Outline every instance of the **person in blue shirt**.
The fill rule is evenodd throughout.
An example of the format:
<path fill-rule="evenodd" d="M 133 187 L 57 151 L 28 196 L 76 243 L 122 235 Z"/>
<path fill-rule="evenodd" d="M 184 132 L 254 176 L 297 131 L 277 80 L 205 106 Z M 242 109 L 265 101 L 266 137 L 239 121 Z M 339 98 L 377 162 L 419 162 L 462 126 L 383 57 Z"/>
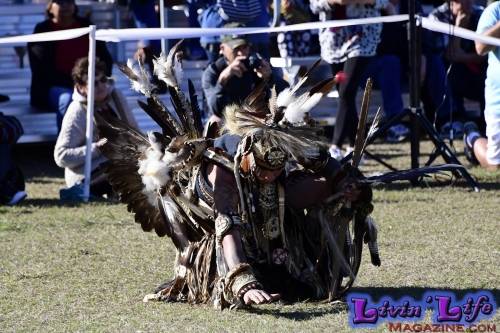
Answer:
<path fill-rule="evenodd" d="M 486 138 L 480 136 L 474 123 L 467 123 L 464 138 L 466 156 L 477 160 L 482 167 L 489 169 L 498 169 L 500 165 L 500 47 L 491 45 L 476 40 L 475 45 L 477 53 L 483 55 L 488 54 L 488 64 L 487 75 L 485 83 L 485 105 Z M 487 7 L 482 14 L 477 27 L 477 32 L 485 36 L 500 38 L 500 2 L 494 2 Z"/>
<path fill-rule="evenodd" d="M 201 28 L 222 28 L 229 24 L 239 24 L 246 27 L 268 27 L 270 18 L 267 8 L 269 2 L 265 0 L 191 0 L 197 3 L 199 7 L 204 9 L 198 18 Z M 215 62 L 219 56 L 221 41 L 220 36 L 201 36 L 200 39 L 201 46 L 205 49 L 209 63 Z M 269 47 L 270 39 L 269 34 L 263 33 L 248 36 L 248 40 L 252 44 L 254 49 L 265 59 L 269 59 L 270 55 Z"/>

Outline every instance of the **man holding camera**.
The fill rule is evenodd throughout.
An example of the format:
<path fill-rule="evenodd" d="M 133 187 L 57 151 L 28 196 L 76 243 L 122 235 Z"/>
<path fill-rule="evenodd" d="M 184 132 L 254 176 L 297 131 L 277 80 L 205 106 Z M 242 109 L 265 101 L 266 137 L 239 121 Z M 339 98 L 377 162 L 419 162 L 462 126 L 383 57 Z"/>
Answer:
<path fill-rule="evenodd" d="M 242 102 L 262 80 L 268 81 L 269 88 L 275 84 L 278 92 L 284 89 L 287 85 L 286 81 L 274 77 L 270 64 L 258 54 L 251 52 L 251 46 L 243 36 L 227 35 L 221 38 L 220 53 L 222 56 L 208 66 L 203 73 L 202 82 L 203 89 L 207 102 L 209 111 L 212 115 L 210 122 L 219 122 L 222 120 L 225 107 L 229 105 Z"/>

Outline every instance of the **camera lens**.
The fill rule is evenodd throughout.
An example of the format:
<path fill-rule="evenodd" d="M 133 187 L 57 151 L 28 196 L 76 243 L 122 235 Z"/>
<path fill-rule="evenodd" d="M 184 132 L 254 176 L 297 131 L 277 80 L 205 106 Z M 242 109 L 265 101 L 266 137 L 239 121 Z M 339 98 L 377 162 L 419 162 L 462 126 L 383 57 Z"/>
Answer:
<path fill-rule="evenodd" d="M 251 54 L 248 58 L 248 64 L 250 69 L 256 69 L 260 67 L 261 65 L 261 59 L 256 55 L 258 54 Z"/>

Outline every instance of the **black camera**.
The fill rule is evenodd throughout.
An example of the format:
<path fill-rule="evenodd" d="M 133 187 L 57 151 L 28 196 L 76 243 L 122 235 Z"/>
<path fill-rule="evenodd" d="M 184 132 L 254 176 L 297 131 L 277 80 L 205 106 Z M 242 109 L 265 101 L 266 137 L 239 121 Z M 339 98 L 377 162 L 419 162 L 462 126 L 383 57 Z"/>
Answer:
<path fill-rule="evenodd" d="M 251 53 L 243 62 L 243 63 L 248 70 L 258 69 L 261 65 L 262 63 L 261 59 L 258 55 L 257 53 Z"/>

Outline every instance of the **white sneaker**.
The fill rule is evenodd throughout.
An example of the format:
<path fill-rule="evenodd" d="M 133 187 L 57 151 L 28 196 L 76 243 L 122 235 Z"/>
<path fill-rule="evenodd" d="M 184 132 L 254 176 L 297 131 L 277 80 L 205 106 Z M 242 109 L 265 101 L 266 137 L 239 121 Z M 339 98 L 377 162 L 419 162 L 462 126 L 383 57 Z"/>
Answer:
<path fill-rule="evenodd" d="M 341 149 L 334 145 L 332 145 L 331 147 L 330 145 L 329 152 L 331 157 L 339 161 L 342 160 L 342 159 L 344 156 L 341 150 Z"/>
<path fill-rule="evenodd" d="M 348 155 L 354 151 L 354 147 L 350 146 L 348 146 L 346 150 L 346 152 L 345 156 L 346 156 Z M 366 160 L 365 159 L 365 155 L 363 155 L 360 160 L 359 165 L 361 165 L 365 164 Z M 352 161 L 352 157 L 351 155 L 351 159 Z"/>
<path fill-rule="evenodd" d="M 17 192 L 16 192 L 9 202 L 8 201 L 7 205 L 12 206 L 17 204 L 23 200 L 27 197 L 27 193 L 24 191 L 19 191 Z"/>

